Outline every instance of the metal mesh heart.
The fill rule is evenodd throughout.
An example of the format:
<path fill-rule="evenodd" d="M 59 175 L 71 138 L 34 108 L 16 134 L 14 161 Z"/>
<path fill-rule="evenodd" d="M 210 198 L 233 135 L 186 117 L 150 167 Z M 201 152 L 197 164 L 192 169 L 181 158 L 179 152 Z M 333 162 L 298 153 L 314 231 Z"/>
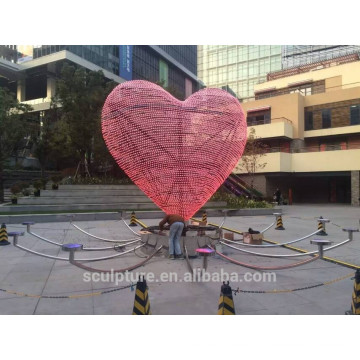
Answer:
<path fill-rule="evenodd" d="M 141 190 L 167 214 L 176 213 L 181 215 L 187 220 L 197 212 L 208 200 L 229 175 L 241 157 L 246 143 L 246 123 L 244 113 L 238 100 L 225 91 L 218 89 L 203 89 L 192 95 L 184 101 L 179 101 L 159 86 L 149 82 L 137 80 L 120 84 L 110 93 L 104 105 L 102 113 L 102 131 L 105 142 L 110 152 L 118 164 Z"/>

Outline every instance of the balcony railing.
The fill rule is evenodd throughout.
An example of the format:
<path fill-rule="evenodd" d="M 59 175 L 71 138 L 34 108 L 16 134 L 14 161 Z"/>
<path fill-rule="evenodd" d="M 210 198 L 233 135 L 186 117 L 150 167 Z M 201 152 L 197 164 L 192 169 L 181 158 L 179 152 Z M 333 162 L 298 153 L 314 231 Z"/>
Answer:
<path fill-rule="evenodd" d="M 336 144 L 322 144 L 318 146 L 311 146 L 295 149 L 291 149 L 284 147 L 274 147 L 268 148 L 267 154 L 268 153 L 275 153 L 279 152 L 288 153 L 302 153 L 315 152 L 332 151 L 347 150 L 360 149 L 360 143 L 340 143 Z"/>
<path fill-rule="evenodd" d="M 23 104 L 34 105 L 36 105 L 45 103 L 49 103 L 51 102 L 51 98 L 47 97 L 43 98 L 41 98 L 25 101 L 20 102 Z"/>
<path fill-rule="evenodd" d="M 292 121 L 284 117 L 281 117 L 277 118 L 267 119 L 259 120 L 247 121 L 247 125 L 249 126 L 253 126 L 269 124 L 274 123 L 285 122 L 291 124 L 292 124 Z"/>

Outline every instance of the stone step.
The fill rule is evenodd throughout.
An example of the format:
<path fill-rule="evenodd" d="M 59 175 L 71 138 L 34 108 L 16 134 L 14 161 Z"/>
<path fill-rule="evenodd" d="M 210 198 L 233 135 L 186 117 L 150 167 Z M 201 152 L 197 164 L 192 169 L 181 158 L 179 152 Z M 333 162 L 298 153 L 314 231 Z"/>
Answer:
<path fill-rule="evenodd" d="M 43 205 L 24 205 L 2 206 L 0 208 L 0 214 L 3 212 L 9 212 L 13 213 L 22 212 L 42 212 L 65 211 L 93 211 L 116 210 L 124 210 L 131 209 L 138 210 L 143 209 L 147 210 L 160 209 L 153 203 L 134 203 L 124 203 L 102 204 L 75 204 Z"/>
<path fill-rule="evenodd" d="M 0 214 L 9 212 L 15 214 L 19 212 L 42 212 L 65 211 L 95 211 L 114 210 L 118 211 L 123 210 L 160 210 L 155 204 L 151 202 L 147 203 L 132 203 L 97 204 L 80 204 L 58 205 L 4 205 L 0 206 Z M 226 202 L 208 202 L 202 208 L 222 208 L 226 206 Z"/>
<path fill-rule="evenodd" d="M 69 191 L 78 190 L 137 190 L 142 191 L 135 185 L 59 185 L 59 190 L 71 190 Z"/>
<path fill-rule="evenodd" d="M 4 189 L 4 201 L 6 202 L 10 202 L 11 200 L 11 194 L 12 196 L 10 189 Z"/>
<path fill-rule="evenodd" d="M 98 189 L 88 188 L 90 189 L 66 190 L 61 190 L 63 189 L 55 190 L 40 190 L 40 197 L 74 197 L 89 196 L 93 196 L 92 194 L 96 195 L 105 196 L 120 196 L 124 195 L 131 196 L 147 196 L 139 189 L 134 188 L 124 189 Z"/>
<path fill-rule="evenodd" d="M 109 196 L 94 196 L 89 194 L 86 196 L 58 197 L 32 197 L 34 196 L 18 198 L 17 202 L 19 206 L 20 205 L 56 205 L 87 204 L 100 204 L 127 203 L 152 203 L 152 200 L 145 196 Z"/>

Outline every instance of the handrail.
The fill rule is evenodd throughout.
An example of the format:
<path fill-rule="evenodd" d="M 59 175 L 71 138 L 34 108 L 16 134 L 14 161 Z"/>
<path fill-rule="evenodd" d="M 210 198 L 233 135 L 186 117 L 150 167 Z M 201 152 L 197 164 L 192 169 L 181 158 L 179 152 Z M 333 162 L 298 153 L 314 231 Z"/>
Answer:
<path fill-rule="evenodd" d="M 360 149 L 360 143 L 352 143 L 350 144 L 346 143 L 345 145 L 337 144 L 322 144 L 325 146 L 322 148 L 319 146 L 312 146 L 301 148 L 294 149 L 290 149 L 283 147 L 271 147 L 267 149 L 267 153 L 274 153 L 279 152 L 295 154 L 298 153 L 307 153 L 333 151 L 355 150 Z"/>
<path fill-rule="evenodd" d="M 261 125 L 267 125 L 280 122 L 284 122 L 287 123 L 292 124 L 292 121 L 289 119 L 285 117 L 279 117 L 277 118 L 273 118 L 265 120 L 266 119 L 260 120 L 255 120 L 247 121 L 248 128 L 249 127 Z"/>

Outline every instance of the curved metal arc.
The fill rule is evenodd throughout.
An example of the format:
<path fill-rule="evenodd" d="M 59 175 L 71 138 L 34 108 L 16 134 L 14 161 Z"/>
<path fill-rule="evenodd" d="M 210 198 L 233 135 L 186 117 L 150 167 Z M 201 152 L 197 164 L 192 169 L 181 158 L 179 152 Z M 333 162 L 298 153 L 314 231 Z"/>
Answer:
<path fill-rule="evenodd" d="M 220 225 L 212 224 L 211 222 L 211 225 L 216 227 L 220 230 L 223 229 L 223 226 L 225 222 L 226 218 L 226 215 Z M 276 224 L 276 221 L 275 221 L 272 223 L 267 227 L 261 231 L 260 232 L 260 233 L 264 233 L 265 232 L 269 229 Z M 225 230 L 236 233 L 241 234 L 244 232 L 240 232 L 242 231 L 226 228 Z"/>
<path fill-rule="evenodd" d="M 275 244 L 257 245 L 253 244 L 249 244 L 241 243 L 226 239 L 222 239 L 227 241 L 227 242 L 236 244 L 242 246 L 252 247 L 261 248 L 278 247 L 295 243 L 310 237 L 322 231 L 323 230 L 318 230 L 314 232 L 301 238 L 293 240 L 288 242 Z"/>
<path fill-rule="evenodd" d="M 126 222 L 124 218 L 121 218 L 121 219 L 130 231 L 134 233 L 135 235 L 140 237 L 141 235 L 134 231 Z"/>
<path fill-rule="evenodd" d="M 63 245 L 59 243 L 58 243 L 43 237 L 37 234 L 32 232 L 33 231 L 27 231 L 29 234 L 44 241 L 61 247 Z"/>
<path fill-rule="evenodd" d="M 259 232 L 262 234 L 272 227 L 273 226 L 275 225 L 276 221 L 274 221 L 274 222 L 263 230 Z"/>
<path fill-rule="evenodd" d="M 311 258 L 304 261 L 298 262 L 291 264 L 275 267 L 261 267 L 245 263 L 240 262 L 223 254 L 223 253 L 217 251 L 211 247 L 209 248 L 211 248 L 220 256 L 233 263 L 241 266 L 257 270 L 280 270 L 287 269 L 303 265 L 314 261 L 319 259 L 320 257 L 317 255 Z"/>
<path fill-rule="evenodd" d="M 144 260 L 137 264 L 130 266 L 130 267 L 117 270 L 108 270 L 96 269 L 82 264 L 77 261 L 79 259 L 75 259 L 69 262 L 72 262 L 70 263 L 80 268 L 91 272 L 108 273 L 121 273 L 135 269 L 141 266 L 151 259 L 153 256 L 161 250 L 163 246 L 161 246 L 157 249 L 150 255 Z"/>
<path fill-rule="evenodd" d="M 187 247 L 185 243 L 185 242 L 184 240 L 184 245 L 185 259 L 187 263 L 188 269 L 189 269 L 191 274 L 193 274 L 193 268 L 192 268 L 188 254 Z"/>
<path fill-rule="evenodd" d="M 226 212 L 224 218 L 222 222 L 218 227 L 220 230 L 222 228 L 226 220 L 227 214 L 226 216 Z"/>
<path fill-rule="evenodd" d="M 120 244 L 107 247 L 98 248 L 98 247 L 93 248 L 89 247 L 84 247 L 83 250 L 86 251 L 97 251 L 110 250 L 114 250 L 117 248 L 121 248 L 138 242 L 142 240 L 141 239 L 137 239 L 132 241 L 131 241 L 127 243 L 122 243 Z"/>
<path fill-rule="evenodd" d="M 123 247 L 140 241 L 142 240 L 138 239 L 124 244 L 119 244 L 117 247 L 116 245 L 107 247 L 97 248 L 83 247 L 83 249 L 81 250 L 88 251 L 95 251 L 112 250 L 119 247 Z M 64 244 L 58 243 L 43 237 L 31 231 L 27 231 L 29 234 L 51 244 L 61 247 Z"/>
<path fill-rule="evenodd" d="M 98 237 L 92 234 L 85 231 L 76 225 L 71 222 L 70 222 L 72 226 L 73 226 L 80 231 L 87 235 L 96 239 L 101 240 L 107 242 L 118 242 L 116 243 L 122 242 L 126 242 L 130 240 L 135 240 L 133 239 L 123 240 L 109 239 Z M 140 236 L 139 234 L 138 236 Z"/>
<path fill-rule="evenodd" d="M 285 258 L 288 257 L 296 257 L 312 255 L 319 253 L 319 250 L 298 254 L 274 254 L 276 255 L 270 254 L 258 253 L 249 251 L 232 246 L 221 241 L 219 242 L 224 245 L 233 249 L 253 255 L 261 256 L 266 257 Z M 338 244 L 323 249 L 323 252 L 330 250 L 343 245 L 352 240 L 348 239 Z"/>
<path fill-rule="evenodd" d="M 105 257 L 97 258 L 91 258 L 77 259 L 75 260 L 82 261 L 99 261 L 119 257 L 126 254 L 136 250 L 141 247 L 146 245 L 146 243 L 145 243 L 133 248 L 128 250 L 124 252 L 118 253 L 117 254 Z M 47 258 L 64 261 L 69 261 L 69 258 L 65 258 L 49 255 L 35 251 L 14 243 L 14 246 L 32 254 Z"/>

